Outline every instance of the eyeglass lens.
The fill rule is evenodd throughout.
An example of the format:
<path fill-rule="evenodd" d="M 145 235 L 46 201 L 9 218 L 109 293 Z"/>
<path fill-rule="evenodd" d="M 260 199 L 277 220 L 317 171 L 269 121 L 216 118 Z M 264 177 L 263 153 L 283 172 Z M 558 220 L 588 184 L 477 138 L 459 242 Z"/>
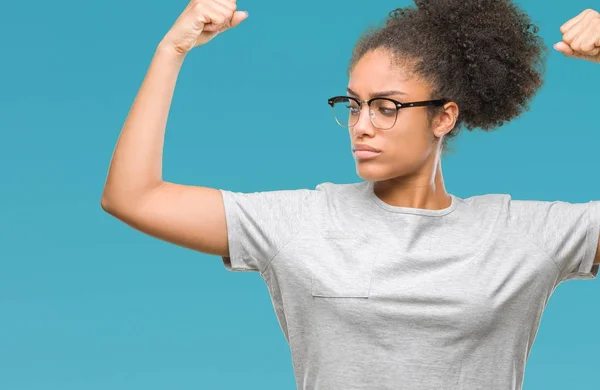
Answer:
<path fill-rule="evenodd" d="M 374 99 L 371 104 L 369 111 L 372 123 L 376 127 L 383 129 L 391 128 L 396 123 L 397 107 L 393 102 L 385 99 Z M 358 121 L 361 111 L 361 107 L 355 100 L 345 98 L 347 99 L 338 99 L 334 104 L 333 109 L 336 121 L 343 127 L 350 127 L 355 125 Z"/>

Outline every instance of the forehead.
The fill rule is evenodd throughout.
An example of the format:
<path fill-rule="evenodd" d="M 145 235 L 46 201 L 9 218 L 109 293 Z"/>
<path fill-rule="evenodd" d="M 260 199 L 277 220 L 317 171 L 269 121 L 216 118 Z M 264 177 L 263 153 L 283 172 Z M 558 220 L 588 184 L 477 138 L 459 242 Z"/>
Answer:
<path fill-rule="evenodd" d="M 408 95 L 421 95 L 427 93 L 427 86 L 418 79 L 413 73 L 409 64 L 403 64 L 403 62 L 393 61 L 392 56 L 381 50 L 375 50 L 367 53 L 356 63 L 349 76 L 348 88 L 364 97 L 378 91 L 395 90 L 403 91 Z"/>

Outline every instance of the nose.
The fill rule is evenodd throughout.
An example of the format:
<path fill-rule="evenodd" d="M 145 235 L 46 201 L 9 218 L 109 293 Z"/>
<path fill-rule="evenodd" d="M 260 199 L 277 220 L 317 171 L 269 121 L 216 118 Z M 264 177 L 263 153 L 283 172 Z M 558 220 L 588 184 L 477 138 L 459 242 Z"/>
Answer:
<path fill-rule="evenodd" d="M 374 133 L 374 127 L 371 120 L 370 116 L 372 115 L 371 111 L 368 105 L 363 102 L 361 106 L 361 111 L 358 120 L 356 124 L 349 129 L 352 130 L 356 133 L 355 135 L 359 137 L 365 134 L 370 134 Z"/>

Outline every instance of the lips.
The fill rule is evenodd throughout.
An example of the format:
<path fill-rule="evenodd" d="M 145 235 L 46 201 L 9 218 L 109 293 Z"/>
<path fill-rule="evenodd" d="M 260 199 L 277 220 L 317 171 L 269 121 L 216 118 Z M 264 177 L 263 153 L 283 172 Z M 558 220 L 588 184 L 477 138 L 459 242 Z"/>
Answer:
<path fill-rule="evenodd" d="M 357 144 L 353 146 L 352 150 L 353 152 L 358 151 L 365 151 L 376 152 L 380 152 L 380 150 L 376 148 L 366 144 Z"/>

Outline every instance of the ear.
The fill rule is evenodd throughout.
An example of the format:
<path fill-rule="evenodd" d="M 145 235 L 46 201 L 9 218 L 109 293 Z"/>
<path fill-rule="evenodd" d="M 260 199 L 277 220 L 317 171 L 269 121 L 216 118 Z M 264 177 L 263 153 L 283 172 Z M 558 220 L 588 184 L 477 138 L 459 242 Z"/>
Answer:
<path fill-rule="evenodd" d="M 449 102 L 444 105 L 444 110 L 439 113 L 436 117 L 433 124 L 433 131 L 436 137 L 442 137 L 453 129 L 458 119 L 459 111 L 458 106 L 453 102 Z"/>

